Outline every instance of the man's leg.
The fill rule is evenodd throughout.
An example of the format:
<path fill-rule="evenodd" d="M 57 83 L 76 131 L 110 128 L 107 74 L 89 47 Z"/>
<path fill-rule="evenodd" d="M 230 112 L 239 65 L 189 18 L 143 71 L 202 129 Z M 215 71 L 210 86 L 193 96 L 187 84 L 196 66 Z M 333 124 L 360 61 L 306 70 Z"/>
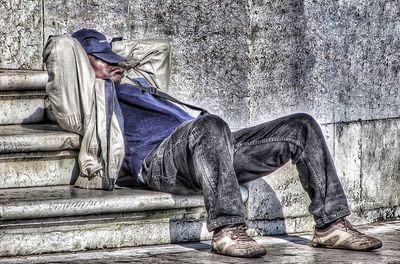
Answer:
<path fill-rule="evenodd" d="M 216 252 L 232 256 L 251 257 L 263 256 L 266 252 L 265 248 L 257 243 L 250 237 L 246 233 L 245 223 L 243 211 L 243 205 L 236 176 L 233 165 L 233 138 L 228 126 L 221 118 L 213 115 L 205 115 L 185 123 L 180 126 L 149 155 L 146 159 L 142 168 L 143 178 L 151 189 L 180 194 L 202 191 L 204 196 L 205 206 L 208 213 L 207 225 L 208 231 L 214 231 L 212 247 Z"/>
<path fill-rule="evenodd" d="M 151 189 L 180 194 L 199 192 L 203 192 L 205 204 L 208 214 L 207 227 L 209 231 L 225 225 L 244 223 L 243 206 L 238 183 L 233 166 L 233 149 L 232 136 L 228 126 L 221 118 L 213 115 L 205 115 L 191 121 L 186 122 L 180 126 L 151 153 L 144 163 L 142 170 L 144 180 Z"/>
<path fill-rule="evenodd" d="M 257 126 L 244 129 L 233 133 L 235 140 L 235 145 L 234 164 L 239 183 L 243 183 L 248 182 L 266 175 L 274 171 L 286 163 L 290 160 L 297 166 L 301 183 L 311 199 L 309 210 L 314 217 L 317 227 L 319 227 L 350 214 L 345 193 L 338 178 L 334 164 L 320 128 L 316 121 L 310 116 L 306 114 L 293 114 Z"/>
<path fill-rule="evenodd" d="M 234 164 L 239 183 L 251 181 L 274 171 L 291 159 L 297 167 L 301 183 L 311 199 L 309 210 L 314 217 L 316 224 L 316 229 L 312 243 L 315 246 L 356 250 L 371 250 L 381 247 L 382 243 L 377 239 L 364 235 L 353 228 L 344 217 L 350 214 L 345 194 L 338 178 L 334 164 L 319 126 L 313 118 L 306 114 L 295 114 L 287 116 L 253 127 L 244 129 L 234 133 L 235 140 L 234 149 Z"/>

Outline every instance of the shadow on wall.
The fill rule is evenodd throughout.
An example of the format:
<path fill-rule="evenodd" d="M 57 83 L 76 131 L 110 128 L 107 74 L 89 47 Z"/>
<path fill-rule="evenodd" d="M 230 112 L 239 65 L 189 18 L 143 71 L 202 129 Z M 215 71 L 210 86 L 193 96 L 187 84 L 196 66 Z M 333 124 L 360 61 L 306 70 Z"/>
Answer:
<path fill-rule="evenodd" d="M 275 192 L 267 182 L 261 178 L 255 181 L 247 183 L 246 185 L 249 190 L 249 198 L 246 204 L 246 213 L 249 224 L 249 228 L 254 228 L 258 234 L 265 235 L 278 235 L 287 233 L 282 206 L 282 205 Z"/>
<path fill-rule="evenodd" d="M 245 204 L 248 227 L 251 235 L 262 235 L 262 236 L 287 234 L 284 214 L 281 203 L 272 187 L 264 179 L 260 179 L 246 184 L 251 191 L 248 200 Z M 207 231 L 205 224 L 207 217 L 204 207 L 199 207 L 186 210 L 182 210 L 179 214 L 172 216 L 177 218 L 171 218 L 169 223 L 170 229 L 170 237 L 171 243 L 194 242 L 204 240 L 211 240 L 212 234 Z M 309 243 L 309 240 L 299 236 L 293 235 L 291 236 L 284 236 L 281 238 L 296 244 L 300 244 L 305 245 Z M 209 248 L 209 244 L 204 243 L 191 244 L 183 245 L 182 246 L 198 250 Z M 199 195 L 202 200 L 202 194 L 199 194 Z M 259 203 L 250 205 L 249 203 Z"/>
<path fill-rule="evenodd" d="M 246 205 L 249 228 L 254 229 L 258 235 L 269 236 L 287 234 L 288 230 L 285 222 L 285 218 L 282 204 L 275 191 L 265 179 L 262 178 L 246 184 L 250 190 L 249 195 L 249 199 Z M 293 235 L 291 236 L 284 236 L 281 238 L 297 244 L 307 244 L 308 240 L 299 236 Z M 281 172 L 273 173 L 279 177 Z M 275 176 L 270 175 L 266 177 L 274 177 Z M 287 172 L 287 168 L 283 170 Z M 292 178 L 297 179 L 297 176 Z"/>

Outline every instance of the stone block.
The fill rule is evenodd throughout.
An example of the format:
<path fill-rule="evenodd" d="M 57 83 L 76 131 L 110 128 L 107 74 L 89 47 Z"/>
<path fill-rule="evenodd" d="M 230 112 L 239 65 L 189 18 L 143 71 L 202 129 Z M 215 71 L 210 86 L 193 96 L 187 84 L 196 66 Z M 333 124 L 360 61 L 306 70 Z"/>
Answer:
<path fill-rule="evenodd" d="M 43 24 L 42 1 L 30 0 L 23 1 L 15 0 L 0 0 L 0 10 L 1 14 L 0 21 L 0 69 L 42 69 L 42 60 L 41 56 L 43 45 Z"/>
<path fill-rule="evenodd" d="M 138 189 L 118 189 L 113 192 L 81 189 L 70 186 L 56 186 L 52 187 L 21 188 L 3 190 L 0 199 L 0 234 L 2 238 L 0 242 L 0 256 L 9 256 L 35 254 L 54 252 L 66 252 L 108 248 L 161 244 L 203 240 L 211 238 L 211 234 L 207 231 L 205 223 L 206 217 L 203 198 L 199 195 L 183 196 Z"/>
<path fill-rule="evenodd" d="M 360 122 L 353 122 L 351 123 L 340 123 L 333 125 L 335 130 L 334 147 L 333 155 L 339 177 L 349 201 L 350 207 L 355 209 L 361 203 L 361 168 L 362 146 L 362 126 Z"/>
<path fill-rule="evenodd" d="M 250 72 L 251 107 L 250 112 L 257 114 L 251 116 L 251 122 L 256 122 L 260 119 L 269 119 L 284 114 L 301 111 L 310 113 L 323 123 L 328 123 L 361 119 L 372 119 L 397 116 L 400 101 L 398 87 L 400 83 L 398 76 L 400 56 L 397 51 L 400 41 L 397 15 L 400 7 L 398 3 L 377 1 L 371 2 L 346 0 L 327 3 L 323 1 L 255 1 L 250 8 L 250 53 L 251 65 Z"/>
<path fill-rule="evenodd" d="M 279 219 L 271 220 L 250 220 L 248 224 L 250 228 L 254 229 L 256 234 L 264 236 L 271 236 L 284 234 L 291 233 L 291 234 L 298 233 L 313 231 L 314 227 L 314 221 L 311 215 L 307 216 L 303 216 L 292 218 Z"/>
<path fill-rule="evenodd" d="M 64 33 L 70 34 L 79 29 L 84 28 L 92 28 L 104 33 L 110 38 L 121 36 L 126 38 L 130 37 L 129 32 L 130 18 L 132 15 L 131 11 L 128 6 L 128 1 L 107 1 L 103 0 L 99 1 L 80 1 L 74 0 L 70 1 L 66 1 L 62 3 L 59 2 L 44 0 L 44 7 L 45 19 L 44 24 L 44 38 L 46 41 L 49 35 L 66 34 Z"/>
<path fill-rule="evenodd" d="M 261 179 L 248 183 L 247 186 L 249 190 L 249 198 L 247 204 L 247 218 L 252 221 L 261 220 L 281 220 L 285 218 L 292 218 L 309 215 L 307 208 L 310 201 L 306 192 L 304 191 L 298 178 L 298 173 L 296 170 L 295 166 L 289 163 L 272 174 L 266 176 Z"/>
<path fill-rule="evenodd" d="M 16 125 L 0 126 L 0 188 L 8 188 L 38 186 L 57 185 L 70 184 L 75 178 L 77 174 L 77 149 L 79 149 L 80 142 L 79 135 L 61 130 L 56 124 L 28 124 L 26 125 Z"/>
<path fill-rule="evenodd" d="M 0 112 L 3 114 L 0 117 L 0 125 L 17 124 L 21 124 L 36 123 L 42 121 L 44 118 L 45 113 L 44 104 L 44 100 L 45 94 L 41 91 L 32 91 L 28 92 L 0 92 Z"/>
<path fill-rule="evenodd" d="M 317 84 L 325 77 L 317 73 L 314 77 L 313 71 L 317 60 L 323 58 L 315 56 L 313 52 L 314 48 L 312 41 L 314 36 L 307 35 L 308 21 L 304 16 L 306 6 L 303 1 L 254 1 L 250 7 L 250 26 L 248 39 L 250 44 L 250 70 L 249 86 L 251 97 L 251 123 L 257 123 L 261 120 L 266 120 L 296 112 L 306 112 L 316 117 L 319 122 L 326 123 L 333 120 L 333 109 L 334 105 L 333 90 L 325 86 L 316 87 L 310 83 L 310 79 L 316 79 Z"/>
<path fill-rule="evenodd" d="M 400 202 L 399 195 L 400 191 L 399 187 L 399 170 L 400 166 L 398 153 L 399 145 L 398 139 L 399 133 L 399 119 L 383 119 L 381 120 L 338 123 L 334 125 L 335 129 L 334 158 L 339 176 L 349 201 L 353 214 L 351 217 L 355 222 L 361 224 L 386 219 L 394 219 L 394 212 Z"/>
<path fill-rule="evenodd" d="M 159 0 L 153 1 L 141 0 L 139 1 L 131 1 L 130 9 L 133 15 L 131 22 L 131 36 L 142 38 L 153 38 L 170 39 L 172 48 L 172 72 L 170 90 L 177 97 L 208 109 L 212 112 L 219 114 L 229 122 L 234 129 L 247 126 L 248 104 L 249 95 L 247 87 L 248 70 L 247 41 L 246 37 L 249 20 L 247 14 L 247 2 L 240 2 L 208 0 L 198 2 L 178 1 L 165 1 Z"/>
<path fill-rule="evenodd" d="M 79 149 L 80 141 L 79 135 L 62 130 L 57 124 L 28 124 L 26 125 L 18 125 L 0 126 L 0 153 L 30 152 L 45 151 L 57 151 L 73 149 Z"/>
<path fill-rule="evenodd" d="M 205 230 L 204 222 L 205 220 L 204 215 L 194 214 L 187 210 L 182 210 L 178 209 L 163 215 L 162 211 L 157 211 L 144 216 L 135 214 L 122 216 L 112 215 L 108 217 L 87 219 L 74 220 L 54 222 L 47 223 L 42 221 L 32 221 L 31 225 L 24 224 L 18 225 L 13 224 L 13 228 L 8 228 L 7 224 L 0 228 L 2 238 L 0 241 L 0 256 L 11 256 L 49 253 L 82 251 L 86 250 L 150 245 L 203 240 L 211 238 L 211 234 Z"/>
<path fill-rule="evenodd" d="M 388 1 L 357 1 L 346 0 L 326 2 L 320 1 L 304 1 L 304 18 L 306 22 L 306 34 L 311 42 L 313 48 L 311 52 L 313 57 L 317 58 L 311 70 L 312 76 L 320 76 L 320 79 L 308 79 L 309 86 L 315 91 L 326 88 L 330 90 L 335 101 L 336 107 L 332 109 L 335 114 L 335 121 L 344 121 L 362 119 L 374 119 L 397 116 L 400 100 L 398 71 L 400 66 L 400 56 L 398 49 L 400 43 L 398 21 L 398 12 L 400 7 L 398 2 Z"/>
<path fill-rule="evenodd" d="M 99 190 L 89 190 L 78 188 L 71 186 L 66 185 L 62 186 L 42 187 L 10 189 L 3 190 L 0 198 L 1 204 L 1 220 L 16 220 L 45 218 L 64 217 L 71 217 L 89 215 L 95 215 L 103 213 L 115 213 L 138 212 L 183 208 L 204 207 L 204 198 L 200 195 L 174 195 L 167 193 L 152 191 L 144 189 L 135 189 L 123 188 L 116 189 L 112 192 Z"/>
<path fill-rule="evenodd" d="M 62 185 L 69 184 L 76 178 L 78 172 L 77 163 L 77 152 L 73 151 L 61 151 L 63 152 L 37 153 L 33 152 L 28 154 L 27 153 L 5 154 L 0 155 L 0 189 L 15 188 L 38 186 Z"/>
<path fill-rule="evenodd" d="M 399 119 L 384 119 L 373 122 L 364 122 L 362 127 L 361 144 L 362 142 L 361 173 L 361 181 L 360 188 L 362 189 L 361 196 L 362 202 L 361 210 L 375 209 L 379 208 L 400 206 L 400 123 Z"/>

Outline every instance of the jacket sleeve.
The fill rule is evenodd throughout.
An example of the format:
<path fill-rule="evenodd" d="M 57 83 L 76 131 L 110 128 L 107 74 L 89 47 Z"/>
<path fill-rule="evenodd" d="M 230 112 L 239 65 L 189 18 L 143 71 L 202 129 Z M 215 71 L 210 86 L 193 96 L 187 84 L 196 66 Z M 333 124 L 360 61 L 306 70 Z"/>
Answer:
<path fill-rule="evenodd" d="M 164 91 L 168 91 L 168 89 L 170 78 L 170 45 L 167 41 L 151 40 L 122 40 L 118 41 L 112 42 L 113 51 L 126 58 L 127 59 L 128 69 L 126 74 L 131 78 L 144 78 L 152 85 Z"/>
<path fill-rule="evenodd" d="M 125 151 L 122 131 L 113 108 L 108 107 L 109 104 L 115 106 L 118 102 L 109 103 L 111 99 L 116 100 L 114 96 L 110 99 L 105 92 L 106 85 L 105 80 L 95 78 L 95 74 L 84 51 L 78 41 L 67 35 L 58 35 L 50 38 L 45 46 L 43 57 L 49 77 L 46 90 L 53 115 L 61 127 L 66 130 L 77 133 L 82 137 L 78 159 L 80 170 L 79 179 L 86 179 L 87 188 L 98 188 L 96 184 L 91 187 L 90 182 L 96 182 L 94 179 L 99 177 L 103 179 L 107 176 L 109 187 L 103 187 L 110 190 L 117 176 L 123 160 Z M 115 94 L 113 84 L 110 90 Z"/>

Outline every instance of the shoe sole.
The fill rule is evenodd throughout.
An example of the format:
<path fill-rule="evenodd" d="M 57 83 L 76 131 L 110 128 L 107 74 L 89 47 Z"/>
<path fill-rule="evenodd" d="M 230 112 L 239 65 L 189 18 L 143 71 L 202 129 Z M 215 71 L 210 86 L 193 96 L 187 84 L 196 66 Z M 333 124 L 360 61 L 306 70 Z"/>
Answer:
<path fill-rule="evenodd" d="M 311 242 L 311 246 L 317 248 L 321 248 L 336 249 L 347 250 L 354 251 L 358 251 L 367 252 L 378 249 L 382 247 L 382 244 L 380 244 L 373 246 L 369 248 L 363 249 L 353 249 L 347 248 L 335 247 L 327 246 L 322 244 L 318 244 L 313 242 Z"/>
<path fill-rule="evenodd" d="M 225 254 L 221 252 L 217 252 L 215 249 L 211 248 L 211 252 L 215 254 L 223 255 L 232 257 L 249 258 L 258 258 L 266 255 L 266 251 L 264 252 L 259 252 L 251 255 L 241 256 L 231 255 Z"/>

